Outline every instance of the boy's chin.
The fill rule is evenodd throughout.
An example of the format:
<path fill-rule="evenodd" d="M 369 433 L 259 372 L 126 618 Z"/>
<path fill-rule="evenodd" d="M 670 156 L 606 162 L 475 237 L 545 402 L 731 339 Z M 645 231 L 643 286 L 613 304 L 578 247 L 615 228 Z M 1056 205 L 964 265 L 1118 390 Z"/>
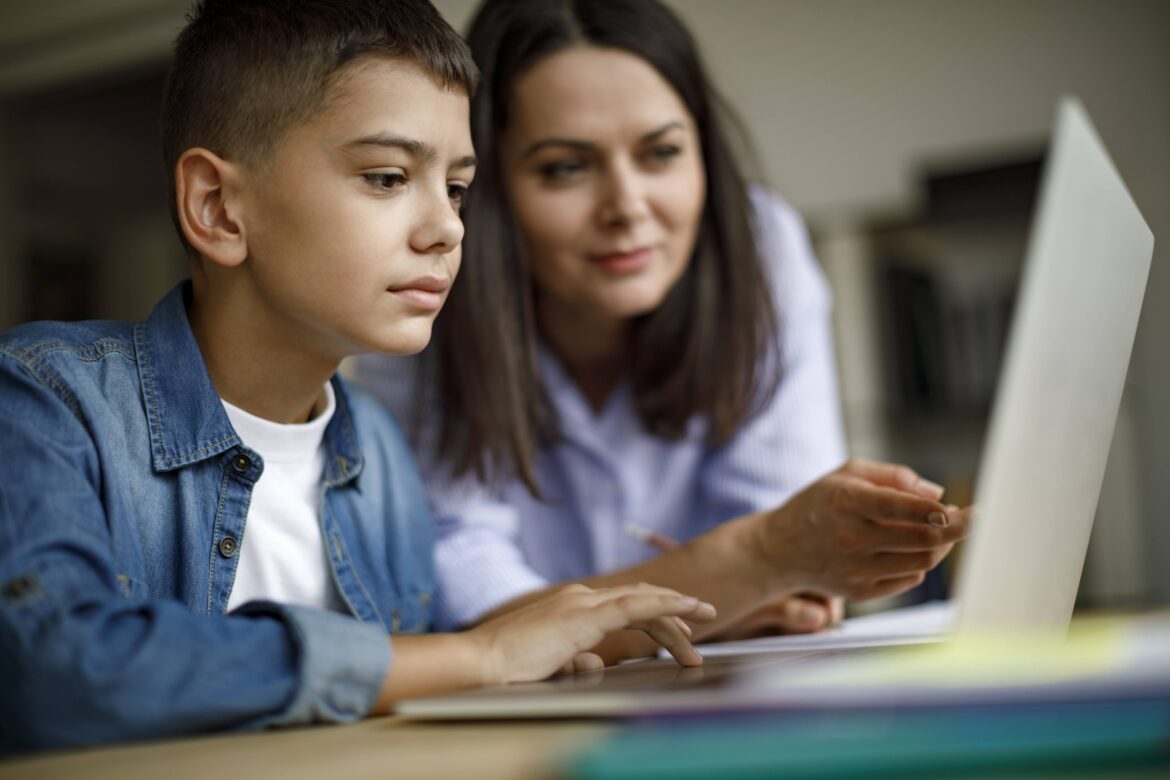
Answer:
<path fill-rule="evenodd" d="M 372 351 L 386 354 L 401 355 L 410 355 L 420 352 L 429 344 L 432 333 L 432 320 L 425 320 L 402 324 L 391 333 L 387 334 L 370 345 Z"/>

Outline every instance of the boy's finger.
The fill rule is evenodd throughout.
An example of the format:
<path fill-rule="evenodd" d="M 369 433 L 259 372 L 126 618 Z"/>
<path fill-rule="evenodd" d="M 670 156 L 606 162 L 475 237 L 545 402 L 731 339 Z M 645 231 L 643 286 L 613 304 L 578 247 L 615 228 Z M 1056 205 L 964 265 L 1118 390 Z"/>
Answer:
<path fill-rule="evenodd" d="M 654 596 L 688 598 L 687 594 L 683 594 L 673 589 L 647 583 L 634 583 L 601 588 L 591 591 L 588 595 L 595 603 L 599 603 L 610 600 L 616 597 L 629 596 Z"/>
<path fill-rule="evenodd" d="M 603 611 L 605 630 L 613 630 L 667 616 L 679 616 L 695 622 L 708 622 L 716 617 L 716 612 L 713 606 L 694 598 L 667 591 L 670 595 L 655 593 L 623 592 L 623 589 L 615 588 L 608 598 L 594 608 Z"/>
<path fill-rule="evenodd" d="M 604 661 L 600 656 L 592 652 L 582 652 L 576 654 L 570 663 L 571 669 L 573 673 L 588 672 L 600 670 L 604 668 Z"/>
<path fill-rule="evenodd" d="M 703 662 L 702 657 L 692 644 L 689 637 L 681 630 L 675 618 L 669 617 L 661 617 L 646 622 L 630 626 L 642 630 L 670 653 L 681 666 L 700 666 Z"/>

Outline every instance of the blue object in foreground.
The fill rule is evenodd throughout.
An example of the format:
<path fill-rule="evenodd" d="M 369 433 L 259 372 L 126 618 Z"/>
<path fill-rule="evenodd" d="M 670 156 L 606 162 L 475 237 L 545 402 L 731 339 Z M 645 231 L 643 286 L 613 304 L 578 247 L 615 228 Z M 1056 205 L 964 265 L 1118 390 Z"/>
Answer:
<path fill-rule="evenodd" d="M 1170 699 L 1073 702 L 1052 705 L 977 706 L 851 711 L 808 711 L 781 715 L 659 720 L 636 725 L 578 755 L 568 768 L 571 777 L 593 780 L 779 777 L 788 779 L 885 778 L 998 775 L 1009 771 L 1013 777 L 1096 776 L 1113 778 L 1137 769 L 1137 777 L 1170 777 Z"/>

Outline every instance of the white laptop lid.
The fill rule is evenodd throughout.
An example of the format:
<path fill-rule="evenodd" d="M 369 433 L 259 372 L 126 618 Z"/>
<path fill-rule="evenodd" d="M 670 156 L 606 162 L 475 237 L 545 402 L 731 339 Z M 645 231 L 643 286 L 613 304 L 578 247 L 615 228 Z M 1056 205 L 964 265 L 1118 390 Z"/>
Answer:
<path fill-rule="evenodd" d="M 1018 628 L 1065 631 L 1072 613 L 1125 380 L 1153 249 L 1153 237 L 1078 101 L 1068 98 L 1061 101 L 1009 342 L 976 486 L 976 515 L 959 577 L 958 633 Z"/>

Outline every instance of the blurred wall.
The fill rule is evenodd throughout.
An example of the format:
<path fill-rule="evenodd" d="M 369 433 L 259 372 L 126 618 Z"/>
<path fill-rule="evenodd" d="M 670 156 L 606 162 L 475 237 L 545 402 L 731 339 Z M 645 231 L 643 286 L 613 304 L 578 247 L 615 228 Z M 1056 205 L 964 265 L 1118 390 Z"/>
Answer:
<path fill-rule="evenodd" d="M 914 175 L 925 161 L 985 155 L 1036 145 L 1045 139 L 1058 95 L 1075 94 L 1082 98 L 1156 236 L 1160 236 L 1139 329 L 1119 437 L 1103 499 L 1140 517 L 1142 527 L 1130 530 L 1123 547 L 1146 600 L 1170 603 L 1170 523 L 1165 522 L 1160 487 L 1170 470 L 1170 363 L 1164 343 L 1170 334 L 1170 3 L 1155 0 L 670 0 L 695 33 L 716 81 L 752 129 L 763 164 L 762 176 L 799 208 L 824 237 L 840 309 L 855 315 L 869 305 L 854 264 L 862 262 L 854 229 L 870 212 L 912 207 Z M 100 74 L 162 61 L 187 3 L 176 0 L 58 0 L 42 4 L 0 0 L 0 319 L 11 325 L 20 275 L 11 205 L 20 197 L 3 171 L 28 150 L 13 146 L 13 104 L 29 94 Z M 875 368 L 863 327 L 845 323 L 842 350 L 846 402 L 871 403 Z M 475 4 L 464 0 L 437 0 L 436 5 L 461 30 Z M 117 246 L 155 246 L 162 234 L 155 228 L 110 240 Z M 141 150 L 154 166 L 157 151 Z"/>
<path fill-rule="evenodd" d="M 1109 513 L 1141 512 L 1142 528 L 1121 530 L 1135 559 L 1120 566 L 1144 572 L 1145 598 L 1170 602 L 1170 522 L 1166 522 L 1162 486 L 1170 470 L 1170 274 L 1170 4 L 1161 0 L 1109 2 L 1078 0 L 882 0 L 874 3 L 851 0 L 739 0 L 730 14 L 726 5 L 698 0 L 672 0 L 698 38 L 717 81 L 754 131 L 767 178 L 817 226 L 847 225 L 859 215 L 913 199 L 912 174 L 927 160 L 987 154 L 1032 145 L 1047 135 L 1058 95 L 1075 94 L 1082 99 L 1155 235 L 1159 236 L 1132 361 L 1125 405 L 1103 498 L 1102 531 L 1115 519 Z M 845 388 L 845 396 L 866 390 Z"/>

